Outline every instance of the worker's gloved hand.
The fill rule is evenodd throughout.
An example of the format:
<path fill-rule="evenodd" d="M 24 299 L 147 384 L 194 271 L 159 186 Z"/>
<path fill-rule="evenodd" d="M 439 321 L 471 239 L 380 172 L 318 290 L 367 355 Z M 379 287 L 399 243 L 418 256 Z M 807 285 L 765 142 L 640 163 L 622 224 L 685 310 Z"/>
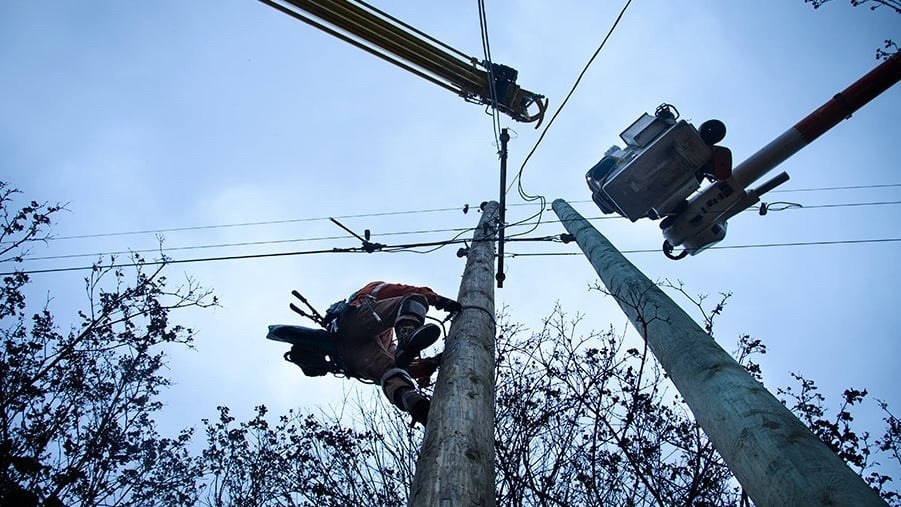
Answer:
<path fill-rule="evenodd" d="M 441 296 L 439 296 L 437 301 L 435 305 L 434 305 L 436 309 L 446 311 L 450 313 L 455 313 L 460 311 L 463 307 L 457 301 Z"/>

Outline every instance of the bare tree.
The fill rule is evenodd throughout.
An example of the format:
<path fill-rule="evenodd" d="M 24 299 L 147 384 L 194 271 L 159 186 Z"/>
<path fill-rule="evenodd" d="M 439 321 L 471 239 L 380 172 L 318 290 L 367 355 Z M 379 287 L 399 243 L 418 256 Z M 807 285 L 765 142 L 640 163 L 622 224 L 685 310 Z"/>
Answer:
<path fill-rule="evenodd" d="M 614 505 L 707 506 L 751 504 L 730 472 L 642 342 L 613 329 L 582 332 L 583 316 L 569 316 L 558 304 L 536 332 L 514 323 L 502 311 L 497 341 L 496 492 L 499 505 Z M 251 421 L 236 423 L 224 408 L 217 423 L 206 422 L 208 443 L 202 458 L 201 500 L 204 505 L 405 505 L 422 435 L 378 399 L 346 399 L 338 414 L 303 415 L 293 412 L 270 427 L 262 407 Z M 813 384 L 799 376 L 801 392 L 787 387 L 782 393 L 787 404 L 888 501 L 897 505 L 899 498 L 890 481 L 901 467 L 901 425 L 882 403 L 887 430 L 878 438 L 855 432 L 852 411 L 867 393 L 848 389 L 835 416 L 830 415 Z M 691 296 L 680 284 L 666 281 L 660 284 L 685 296 L 712 335 L 717 316 L 722 313 L 731 295 L 722 293 L 716 300 Z M 762 342 L 743 334 L 733 355 L 758 380 L 763 376 L 755 358 L 767 351 Z"/>
<path fill-rule="evenodd" d="M 569 318 L 558 305 L 539 332 L 524 336 L 516 332 L 502 338 L 498 384 L 498 503 L 518 505 L 736 505 L 741 497 L 727 468 L 691 418 L 645 346 L 629 348 L 623 335 L 611 329 L 581 335 L 577 330 L 582 320 L 579 315 Z"/>
<path fill-rule="evenodd" d="M 170 382 L 159 372 L 164 363 L 164 344 L 189 344 L 194 332 L 169 321 L 169 312 L 176 309 L 215 304 L 214 298 L 190 279 L 173 290 L 168 288 L 162 264 L 151 268 L 139 255 L 132 258 L 128 267 L 97 263 L 85 279 L 88 306 L 75 314 L 71 324 L 58 324 L 52 310 L 52 298 L 30 316 L 24 290 L 30 276 L 18 268 L 33 240 L 45 238 L 52 217 L 62 206 L 33 202 L 16 209 L 10 207 L 18 192 L 0 182 L 0 255 L 8 272 L 3 276 L 0 298 L 0 500 L 3 505 L 114 505 L 141 503 L 184 505 L 194 502 L 193 484 L 167 472 L 163 467 L 177 467 L 186 457 L 190 431 L 170 440 L 158 436 L 152 416 L 161 407 L 157 394 Z"/>
<path fill-rule="evenodd" d="M 405 488 L 412 480 L 412 471 L 399 471 L 398 463 L 409 465 L 412 456 L 401 457 L 385 435 L 398 436 L 399 427 L 377 429 L 373 431 L 351 429 L 327 418 L 293 412 L 279 418 L 277 424 L 271 426 L 266 419 L 267 408 L 259 406 L 253 419 L 236 424 L 227 407 L 221 407 L 218 421 L 204 420 L 208 444 L 199 460 L 199 473 L 195 478 L 200 489 L 200 504 L 210 506 L 401 506 L 407 497 Z M 390 421 L 385 414 L 379 414 L 377 420 Z"/>
<path fill-rule="evenodd" d="M 883 8 L 897 14 L 901 14 L 901 0 L 850 0 L 853 7 L 866 5 L 872 11 Z M 883 44 L 883 47 L 876 50 L 876 58 L 886 60 L 896 54 L 897 54 L 899 49 L 897 43 L 890 39 L 886 39 Z M 810 3 L 816 9 L 832 0 L 804 0 L 805 3 Z"/>
<path fill-rule="evenodd" d="M 880 8 L 885 8 L 893 11 L 901 15 L 901 1 L 897 0 L 850 0 L 852 6 L 859 6 L 864 5 L 868 6 L 870 10 L 876 10 Z M 815 9 L 832 0 L 804 0 L 805 3 L 810 3 Z"/>

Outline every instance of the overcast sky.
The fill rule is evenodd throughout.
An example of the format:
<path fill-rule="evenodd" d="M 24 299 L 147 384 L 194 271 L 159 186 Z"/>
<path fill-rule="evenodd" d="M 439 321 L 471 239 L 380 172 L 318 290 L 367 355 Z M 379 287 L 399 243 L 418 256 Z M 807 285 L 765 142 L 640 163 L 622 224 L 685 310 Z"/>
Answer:
<path fill-rule="evenodd" d="M 477 223 L 478 215 L 462 207 L 498 197 L 498 162 L 491 121 L 483 109 L 253 0 L 127 2 L 6 0 L 0 4 L 0 176 L 32 199 L 69 203 L 54 230 L 59 239 L 33 249 L 35 257 L 61 257 L 25 262 L 24 270 L 87 266 L 101 253 L 156 249 L 155 233 L 98 235 L 163 230 L 168 256 L 179 259 L 353 247 L 360 243 L 325 218 L 333 215 L 355 231 L 371 230 L 374 241 L 390 244 L 446 240 Z M 795 202 L 807 207 L 762 216 L 748 212 L 732 220 L 723 247 L 674 263 L 658 252 L 662 239 L 657 223 L 607 219 L 592 222 L 652 279 L 681 280 L 690 293 L 733 294 L 715 335 L 728 351 L 742 332 L 763 339 L 770 351 L 762 360 L 769 389 L 790 384 L 789 371 L 818 380 L 823 393 L 836 401 L 845 387 L 865 388 L 900 412 L 898 328 L 899 242 L 795 246 L 765 245 L 901 238 L 897 143 L 901 112 L 901 87 L 893 88 L 781 166 L 793 179 L 763 200 Z M 636 0 L 527 165 L 522 179 L 526 192 L 569 200 L 586 218 L 600 217 L 582 177 L 630 123 L 667 101 L 695 124 L 717 117 L 729 128 L 724 144 L 740 162 L 878 64 L 873 55 L 886 37 L 901 41 L 901 17 L 885 9 L 873 11 L 836 0 L 816 11 L 800 0 L 762 0 L 751 2 Z M 321 308 L 374 279 L 425 285 L 455 297 L 464 264 L 453 245 L 430 253 L 329 254 L 171 265 L 166 272 L 175 281 L 188 274 L 217 292 L 222 308 L 174 315 L 175 320 L 200 330 L 195 350 L 174 352 L 162 426 L 165 431 L 196 424 L 224 403 L 243 416 L 259 403 L 277 412 L 340 403 L 346 380 L 304 378 L 297 367 L 282 361 L 283 346 L 263 340 L 268 323 L 304 323 L 288 310 L 291 289 L 298 289 Z M 488 2 L 488 24 L 493 60 L 519 69 L 519 85 L 547 96 L 555 111 L 622 6 L 619 2 L 510 2 Z M 583 256 L 508 257 L 505 288 L 497 291 L 497 308 L 508 307 L 511 317 L 535 329 L 558 301 L 566 311 L 586 313 L 584 329 L 626 328 L 626 319 L 612 301 L 586 289 L 597 278 Z M 376 5 L 464 52 L 481 58 L 477 2 L 380 2 Z M 83 304 L 82 271 L 35 275 L 32 293 L 42 300 L 50 290 L 59 319 Z M 541 131 L 501 118 L 512 131 L 509 171 L 517 171 Z M 507 253 L 574 253 L 578 247 L 553 243 L 509 243 Z M 510 193 L 508 222 L 526 219 L 538 209 Z M 551 212 L 531 237 L 563 233 Z"/>

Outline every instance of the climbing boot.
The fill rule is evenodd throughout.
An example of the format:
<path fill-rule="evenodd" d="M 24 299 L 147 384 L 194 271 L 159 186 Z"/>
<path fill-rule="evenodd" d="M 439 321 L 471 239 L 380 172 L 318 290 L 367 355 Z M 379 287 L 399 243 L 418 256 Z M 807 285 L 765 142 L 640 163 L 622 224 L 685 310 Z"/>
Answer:
<path fill-rule="evenodd" d="M 437 341 L 441 332 L 438 326 L 430 323 L 417 327 L 410 325 L 404 325 L 396 327 L 396 332 L 398 336 L 398 345 L 395 355 L 395 365 L 399 368 L 406 368 L 419 353 Z"/>
<path fill-rule="evenodd" d="M 402 402 L 404 410 L 411 414 L 414 423 L 421 423 L 425 428 L 427 421 L 430 406 L 430 400 L 426 396 L 415 390 L 410 390 L 402 393 Z"/>

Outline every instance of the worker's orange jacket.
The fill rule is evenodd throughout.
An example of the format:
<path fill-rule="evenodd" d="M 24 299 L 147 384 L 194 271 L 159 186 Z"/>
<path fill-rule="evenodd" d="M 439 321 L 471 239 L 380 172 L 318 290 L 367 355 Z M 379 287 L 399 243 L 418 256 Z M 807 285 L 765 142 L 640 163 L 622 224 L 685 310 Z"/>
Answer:
<path fill-rule="evenodd" d="M 380 281 L 373 281 L 357 291 L 351 301 L 352 305 L 360 305 L 368 295 L 376 300 L 385 299 L 413 294 L 418 294 L 424 296 L 430 305 L 435 305 L 441 296 L 428 287 L 420 287 L 402 284 L 388 283 Z"/>

